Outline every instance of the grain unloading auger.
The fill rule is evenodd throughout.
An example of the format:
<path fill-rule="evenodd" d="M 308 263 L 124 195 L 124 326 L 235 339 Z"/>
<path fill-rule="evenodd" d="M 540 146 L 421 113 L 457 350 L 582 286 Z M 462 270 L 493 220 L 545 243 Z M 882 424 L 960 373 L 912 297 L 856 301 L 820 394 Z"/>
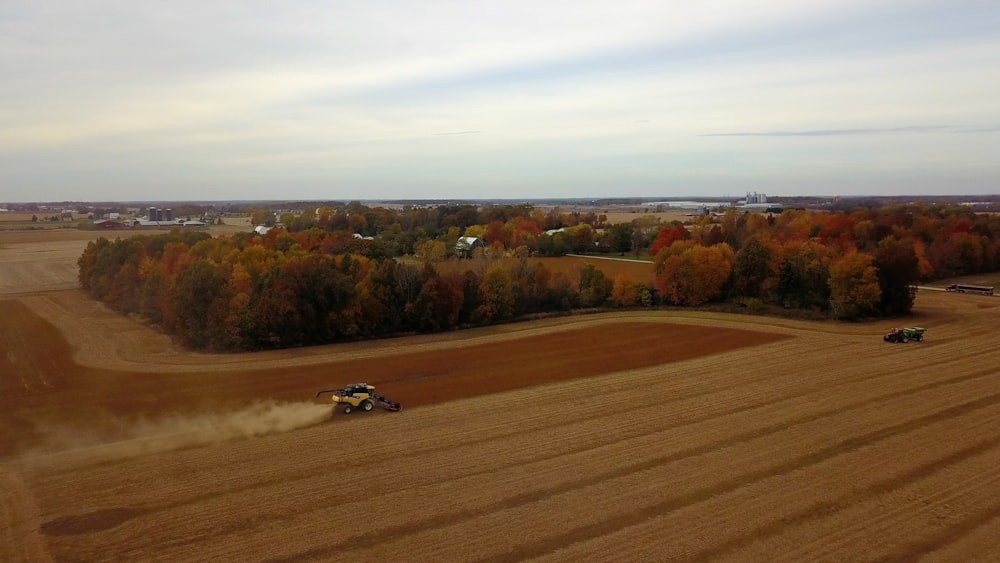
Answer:
<path fill-rule="evenodd" d="M 356 409 L 368 412 L 377 406 L 389 411 L 401 411 L 401 404 L 390 400 L 385 397 L 375 393 L 374 386 L 364 383 L 355 383 L 342 389 L 322 390 L 317 393 L 316 398 L 326 393 L 332 393 L 332 403 L 343 405 L 342 410 L 346 415 Z"/>

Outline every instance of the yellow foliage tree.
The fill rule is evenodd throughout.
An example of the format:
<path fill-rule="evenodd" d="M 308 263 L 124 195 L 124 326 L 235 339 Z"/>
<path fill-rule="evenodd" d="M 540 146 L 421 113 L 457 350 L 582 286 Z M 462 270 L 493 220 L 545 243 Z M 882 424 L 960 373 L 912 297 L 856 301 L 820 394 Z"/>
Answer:
<path fill-rule="evenodd" d="M 446 254 L 446 247 L 444 242 L 439 240 L 432 240 L 428 239 L 415 244 L 414 251 L 417 257 L 426 262 L 438 262 L 444 259 Z"/>
<path fill-rule="evenodd" d="M 831 264 L 830 269 L 829 283 L 831 291 L 831 305 L 836 315 L 842 318 L 854 318 L 871 314 L 875 312 L 880 300 L 881 296 L 877 270 L 873 264 L 873 259 L 872 255 L 856 252 L 850 252 Z"/>
<path fill-rule="evenodd" d="M 463 236 L 472 237 L 483 238 L 486 232 L 486 225 L 471 225 L 466 228 Z"/>
<path fill-rule="evenodd" d="M 510 318 L 515 313 L 515 303 L 516 295 L 510 270 L 502 262 L 496 262 L 489 267 L 480 282 L 481 305 L 477 308 L 475 315 L 478 320 L 489 322 Z"/>

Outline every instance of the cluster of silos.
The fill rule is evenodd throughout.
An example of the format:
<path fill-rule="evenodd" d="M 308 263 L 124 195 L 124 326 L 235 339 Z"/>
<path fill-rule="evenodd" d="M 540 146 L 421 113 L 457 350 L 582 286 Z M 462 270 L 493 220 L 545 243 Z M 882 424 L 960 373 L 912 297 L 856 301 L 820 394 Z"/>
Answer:
<path fill-rule="evenodd" d="M 155 207 L 149 207 L 148 212 L 148 221 L 173 221 L 173 212 L 171 208 L 163 209 Z"/>

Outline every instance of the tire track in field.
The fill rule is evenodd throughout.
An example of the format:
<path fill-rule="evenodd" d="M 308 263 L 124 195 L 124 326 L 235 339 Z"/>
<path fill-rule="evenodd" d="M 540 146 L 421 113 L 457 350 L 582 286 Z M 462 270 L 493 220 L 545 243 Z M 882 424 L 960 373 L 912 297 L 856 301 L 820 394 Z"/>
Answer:
<path fill-rule="evenodd" d="M 1000 445 L 1000 436 L 984 440 L 945 456 L 917 466 L 898 475 L 872 483 L 863 488 L 830 500 L 818 502 L 759 527 L 753 529 L 743 535 L 699 552 L 691 556 L 690 561 L 707 561 L 716 560 L 731 552 L 759 541 L 779 535 L 788 528 L 801 525 L 810 521 L 828 517 L 845 510 L 857 502 L 915 483 L 932 475 L 947 467 L 961 463 Z M 934 542 L 930 546 L 940 546 L 940 542 Z M 926 549 L 917 553 L 926 553 Z"/>
<path fill-rule="evenodd" d="M 918 561 L 929 553 L 956 542 L 983 525 L 996 518 L 1000 518 L 1000 501 L 991 504 L 987 509 L 972 515 L 954 524 L 943 529 L 937 533 L 912 543 L 897 551 L 879 560 L 896 563 L 911 562 Z"/>
<path fill-rule="evenodd" d="M 395 454 L 395 458 L 415 458 L 498 442 L 541 432 L 550 432 L 579 425 L 583 423 L 604 420 L 612 421 L 621 418 L 619 414 L 601 411 L 596 414 L 573 417 L 554 423 L 546 418 L 540 418 L 546 425 L 527 429 L 508 430 L 486 436 Z M 238 487 L 201 493 L 195 497 L 170 503 L 161 508 L 181 506 L 204 501 L 234 493 L 242 493 L 271 486 L 278 482 L 290 482 L 306 480 L 335 471 L 360 468 L 370 464 L 376 458 L 349 456 L 298 475 L 243 484 Z M 763 408 L 819 392 L 814 387 L 800 392 L 791 393 L 769 400 L 763 400 L 709 413 L 662 427 L 667 430 L 713 419 Z M 715 388 L 689 393 L 685 387 L 676 391 L 681 397 L 666 401 L 654 398 L 630 408 L 630 412 L 641 412 L 726 391 L 727 387 L 721 385 Z M 982 376 L 973 374 L 939 381 L 911 388 L 913 393 Z M 841 380 L 838 384 L 827 388 L 832 389 L 885 377 L 884 373 Z M 531 461 L 543 461 L 569 454 L 584 452 L 599 446 L 584 446 L 537 458 Z M 499 465 L 493 464 L 489 470 L 468 473 L 461 476 L 474 476 L 519 465 L 523 462 L 512 462 Z M 775 372 L 766 372 L 764 376 L 743 381 L 763 385 L 786 375 L 769 375 Z M 640 436 L 637 431 L 618 432 L 614 441 Z M 71 474 L 78 470 L 74 468 L 48 472 L 51 477 L 57 477 L 62 474 Z M 899 394 L 888 394 L 880 397 L 891 398 Z M 631 395 L 627 391 L 621 395 Z"/>
<path fill-rule="evenodd" d="M 750 403 L 743 402 L 739 405 L 675 423 L 661 428 L 661 430 L 668 430 L 713 419 L 778 405 L 785 402 L 819 393 L 828 394 L 831 390 L 893 376 L 880 372 L 851 378 L 839 379 L 837 383 L 820 389 L 812 388 Z M 548 423 L 544 426 L 528 429 L 521 428 L 488 436 L 455 443 L 426 448 L 418 451 L 401 454 L 397 457 L 417 457 L 427 454 L 440 453 L 470 446 L 475 446 L 531 434 L 576 426 L 583 422 L 603 420 L 611 421 L 620 418 L 620 414 L 601 412 L 597 414 L 578 416 L 566 421 Z M 996 373 L 992 368 L 971 373 L 931 382 L 875 396 L 843 407 L 849 409 L 867 405 L 879 400 L 890 399 L 961 382 L 973 380 Z M 726 384 L 716 388 L 690 393 L 678 398 L 665 401 L 654 398 L 644 402 L 630 402 L 636 406 L 628 408 L 630 413 L 635 414 L 727 391 Z M 337 465 L 342 468 L 365 466 L 370 460 L 356 458 Z M 785 374 L 764 376 L 748 382 L 755 384 L 761 384 L 777 379 L 789 377 Z M 928 362 L 922 367 L 929 367 L 953 363 L 953 358 L 936 362 Z M 620 441 L 621 433 L 613 441 Z M 825 412 L 835 414 L 834 410 Z M 591 448 L 584 448 L 580 452 Z"/>
<path fill-rule="evenodd" d="M 46 549 L 44 541 L 39 534 L 38 510 L 31 492 L 24 482 L 20 472 L 9 465 L 0 465 L 0 519 L 3 543 L 0 547 L 0 557 L 10 561 L 50 561 L 51 557 Z"/>
<path fill-rule="evenodd" d="M 274 561 L 289 561 L 327 557 L 348 550 L 374 546 L 401 537 L 451 525 L 485 514 L 511 509 L 549 497 L 599 484 L 603 482 L 760 438 L 797 426 L 873 405 L 885 400 L 908 395 L 958 382 L 995 374 L 995 370 L 988 369 L 971 376 L 958 376 L 947 382 L 934 382 L 915 388 L 900 390 L 839 407 L 779 422 L 702 445 L 687 448 L 601 473 L 573 480 L 545 489 L 514 495 L 483 507 L 442 514 L 350 537 L 340 542 L 316 548 Z M 511 555 L 483 561 L 503 561 L 536 557 L 580 540 L 605 535 L 641 522 L 651 517 L 661 515 L 770 477 L 790 472 L 855 450 L 866 445 L 917 429 L 923 426 L 965 414 L 1000 403 L 1000 392 L 840 442 L 793 460 L 746 474 L 741 478 L 710 486 L 643 509 L 621 518 L 582 527 L 532 546 L 523 547 Z"/>
<path fill-rule="evenodd" d="M 731 437 L 712 445 L 708 451 L 771 435 L 781 430 L 870 406 L 879 402 L 902 397 L 995 374 L 995 370 L 989 369 L 974 373 L 928 383 L 883 394 L 828 410 L 801 416 L 784 422 L 779 422 L 755 431 Z M 660 427 L 658 433 L 703 423 L 714 419 L 771 407 L 816 393 L 816 391 L 807 391 L 768 401 L 734 407 Z M 588 445 L 568 448 L 534 458 L 529 463 L 538 463 L 595 450 L 613 443 L 619 443 L 650 434 L 641 432 L 630 432 L 619 429 L 612 440 L 595 445 Z M 573 422 L 555 424 L 549 427 L 503 434 L 502 439 L 536 433 L 573 425 L 580 421 L 618 418 L 618 415 L 601 415 L 577 419 Z M 489 469 L 462 474 L 459 478 L 473 477 L 495 473 L 508 468 L 524 465 L 526 462 L 513 462 L 505 464 L 493 464 Z M 435 448 L 433 453 L 437 453 L 493 441 L 500 441 L 500 436 L 451 446 Z M 452 481 L 455 477 L 448 477 L 424 484 L 433 485 Z M 859 378 L 860 382 L 887 376 L 882 375 Z M 857 381 L 830 386 L 827 390 L 853 384 Z M 629 410 L 651 410 L 655 405 Z M 707 451 L 699 451 L 689 455 L 701 455 Z M 410 453 L 400 457 L 411 457 Z M 421 454 L 411 454 L 416 457 Z M 661 405 L 670 403 L 657 403 Z"/>
<path fill-rule="evenodd" d="M 291 479 L 285 478 L 271 478 L 251 484 L 219 491 L 215 490 L 157 507 L 158 511 L 181 506 L 206 502 L 214 498 L 251 491 L 255 489 L 262 489 L 274 486 L 278 483 L 288 484 L 289 481 L 299 481 L 307 479 L 323 474 L 327 474 L 331 467 L 325 465 L 323 469 L 316 470 L 300 476 L 295 476 Z M 918 392 L 921 390 L 930 389 L 955 382 L 973 378 L 974 375 L 957 377 L 946 380 L 933 382 L 905 390 L 890 393 L 870 399 L 866 403 L 876 400 Z M 368 463 L 348 462 L 337 464 L 340 468 L 353 467 L 362 467 Z M 535 459 L 527 462 L 541 461 L 565 455 L 566 453 L 547 456 L 541 460 Z M 571 449 L 569 453 L 594 449 L 599 446 Z M 496 471 L 496 465 L 491 470 L 472 473 L 472 475 L 488 474 Z M 507 463 L 504 467 L 509 467 L 519 465 L 524 462 Z M 432 450 L 452 450 L 452 445 L 444 448 L 435 448 Z M 446 479 L 435 481 L 435 483 L 450 481 L 455 477 L 451 477 Z M 704 420 L 712 418 L 717 415 L 708 415 L 699 420 Z M 405 457 L 417 457 L 422 454 L 416 453 Z M 669 426 L 672 428 L 683 425 L 683 423 Z M 608 414 L 598 418 L 611 418 Z M 872 379 L 869 375 L 863 379 Z M 453 447 L 462 447 L 461 443 Z M 520 434 L 518 432 L 504 434 Z M 546 430 L 542 428 L 534 431 Z M 474 442 L 482 442 L 480 439 Z"/>
<path fill-rule="evenodd" d="M 843 440 L 810 453 L 767 467 L 752 471 L 734 479 L 710 485 L 681 496 L 641 508 L 629 514 L 575 528 L 567 532 L 527 545 L 521 546 L 510 552 L 492 557 L 481 559 L 481 563 L 504 562 L 538 557 L 577 542 L 610 534 L 642 523 L 647 520 L 706 500 L 714 496 L 728 493 L 765 479 L 803 469 L 898 435 L 905 434 L 931 424 L 947 420 L 1000 404 L 1000 393 L 995 393 L 978 399 L 966 402 L 901 423 Z"/>
<path fill-rule="evenodd" d="M 676 453 L 679 457 L 655 462 L 646 467 L 637 467 L 636 472 L 655 466 L 766 436 L 788 428 L 859 409 L 881 402 L 995 374 L 994 370 L 983 370 L 975 373 L 963 375 L 882 394 L 835 408 L 783 421 L 698 448 L 690 448 Z M 199 503 L 233 494 L 240 494 L 281 484 L 305 481 L 347 469 L 358 469 L 370 464 L 372 460 L 350 457 L 295 476 L 268 479 L 221 490 L 214 490 L 158 506 L 151 511 L 161 511 Z M 416 458 L 465 448 L 575 425 L 582 421 L 607 420 L 617 419 L 619 415 L 600 414 L 527 431 L 521 430 L 507 432 L 489 437 L 399 454 L 397 458 Z M 818 392 L 813 390 L 769 401 L 735 407 L 701 416 L 694 419 L 663 426 L 658 432 L 663 432 L 724 417 L 777 405 Z M 601 448 L 612 442 L 622 442 L 645 434 L 619 432 L 612 440 L 598 444 L 566 448 L 531 459 L 529 463 L 539 463 L 565 456 L 583 453 Z M 457 479 L 487 475 L 522 465 L 527 462 L 516 460 L 511 462 L 493 464 L 487 469 L 463 473 L 458 476 L 449 476 L 425 482 L 420 486 L 433 486 Z M 886 376 L 881 374 L 876 376 L 865 376 L 856 381 L 844 381 L 835 388 Z M 573 485 L 563 490 L 549 491 L 545 494 L 556 494 L 579 488 Z M 591 485 L 605 479 L 601 477 L 582 484 L 578 487 Z M 657 402 L 655 405 L 637 408 L 643 410 L 665 405 Z M 668 403 L 679 402 L 691 398 L 686 397 Z M 387 494 L 393 490 L 383 490 Z"/>
<path fill-rule="evenodd" d="M 964 478 L 952 479 L 937 476 L 915 487 L 887 492 L 885 496 L 890 498 L 896 494 L 902 495 L 909 490 L 910 496 L 901 502 L 889 500 L 890 509 L 881 511 L 873 518 L 859 518 L 853 521 L 848 513 L 845 523 L 826 535 L 834 541 L 825 546 L 822 539 L 812 541 L 806 544 L 806 552 L 813 551 L 818 547 L 821 554 L 832 550 L 844 550 L 844 546 L 852 546 L 860 536 L 871 534 L 884 538 L 881 544 L 885 551 L 877 559 L 884 560 L 891 554 L 903 554 L 912 543 L 922 543 L 932 537 L 938 537 L 942 519 L 955 524 L 988 508 L 1000 483 L 1000 472 L 997 468 L 995 452 L 990 451 L 990 455 L 971 461 L 965 466 L 956 468 L 956 472 L 966 469 L 968 465 L 979 466 L 985 458 L 989 460 L 988 467 L 979 469 L 974 474 Z M 971 534 L 977 526 L 951 539 L 935 545 L 931 549 L 945 547 L 949 541 L 954 543 Z M 938 511 L 949 512 L 956 507 L 969 507 L 959 516 L 943 515 Z M 927 518 L 934 518 L 935 525 L 927 526 Z M 919 491 L 915 496 L 913 489 Z"/>
<path fill-rule="evenodd" d="M 328 474 L 331 469 L 330 465 L 322 468 L 288 478 L 272 478 L 225 489 L 205 492 L 147 509 L 149 511 L 163 511 L 194 504 L 198 504 L 229 495 L 246 493 L 256 490 L 272 487 L 279 483 L 287 484 L 291 481 L 302 481 Z M 934 382 L 877 396 L 845 407 L 854 408 L 882 400 L 911 394 L 974 378 L 978 375 L 972 374 Z M 465 441 L 457 445 L 452 445 L 408 454 L 404 457 L 414 457 L 464 447 L 470 443 L 481 443 L 501 440 L 514 435 L 523 435 L 523 432 L 507 432 L 500 436 L 482 440 Z M 567 450 L 538 459 L 530 460 L 531 464 L 602 447 L 591 445 Z M 513 461 L 499 467 L 493 465 L 490 469 L 464 474 L 459 477 L 472 476 L 493 473 L 499 470 L 519 465 L 524 462 Z M 354 467 L 363 467 L 371 461 L 359 463 L 352 458 L 335 464 L 333 470 Z M 710 413 L 694 421 L 670 425 L 668 429 L 695 423 L 724 415 Z M 800 424 L 838 411 L 831 410 L 803 419 L 796 419 L 790 424 Z M 438 484 L 452 480 L 456 476 L 452 476 L 421 484 L 422 486 Z M 729 412 L 740 412 L 760 408 L 753 405 L 726 410 Z M 768 431 L 772 432 L 783 429 L 788 424 L 778 424 Z M 592 418 L 613 418 L 614 415 L 600 415 Z M 548 430 L 547 428 L 538 428 L 531 432 L 538 432 Z M 782 400 L 762 402 L 766 404 L 779 403 Z M 795 394 L 797 396 L 810 394 L 807 392 Z M 873 379 L 870 375 L 859 379 Z M 849 385 L 848 381 L 840 385 Z"/>
<path fill-rule="evenodd" d="M 980 377 L 984 374 L 994 375 L 993 370 L 984 370 L 980 375 L 968 375 L 955 377 L 948 380 L 931 382 L 916 387 L 889 392 L 877 397 L 872 397 L 863 401 L 855 403 L 855 406 L 874 403 L 885 400 L 889 397 L 895 397 L 909 395 L 924 390 L 931 389 L 958 382 L 974 379 Z M 346 543 L 342 545 L 342 549 L 348 549 L 367 543 L 362 538 L 353 538 L 358 541 L 349 540 L 350 546 Z M 252 529 L 256 524 L 248 520 L 243 526 L 239 526 L 231 529 L 238 530 Z M 437 526 L 431 526 L 431 529 L 449 524 L 449 521 L 438 519 L 434 520 L 441 523 Z M 390 529 L 395 530 L 404 535 L 410 530 L 396 527 Z M 468 513 L 470 516 L 482 516 L 477 512 L 483 509 L 477 509 Z M 453 480 L 454 477 L 436 481 L 437 482 L 445 482 Z M 349 465 L 361 466 L 368 465 L 363 463 L 361 464 L 351 464 Z M 515 463 L 510 465 L 521 465 L 525 462 L 520 463 Z M 475 474 L 489 473 L 489 471 L 485 472 L 478 472 Z M 410 533 L 416 533 L 422 530 L 417 530 Z M 780 425 L 785 428 L 788 425 Z"/>

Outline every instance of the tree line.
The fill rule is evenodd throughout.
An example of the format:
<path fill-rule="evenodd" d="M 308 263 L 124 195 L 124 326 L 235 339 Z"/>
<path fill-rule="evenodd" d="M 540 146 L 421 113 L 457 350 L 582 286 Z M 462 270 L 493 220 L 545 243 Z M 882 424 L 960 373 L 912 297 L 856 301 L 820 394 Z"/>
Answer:
<path fill-rule="evenodd" d="M 593 266 L 583 266 L 577 279 L 550 271 L 542 264 L 522 256 L 498 260 L 467 260 L 468 269 L 439 272 L 432 262 L 410 263 L 382 255 L 373 243 L 356 238 L 350 233 L 313 230 L 292 234 L 276 230 L 261 238 L 245 234 L 213 238 L 208 233 L 176 231 L 167 234 L 114 239 L 100 238 L 90 243 L 78 260 L 80 285 L 93 296 L 119 311 L 141 316 L 193 349 L 232 351 L 303 346 L 415 332 L 434 332 L 465 326 L 491 323 L 531 314 L 607 304 L 616 285 Z M 621 294 L 634 297 L 627 304 L 638 303 L 644 291 L 632 289 Z"/>
<path fill-rule="evenodd" d="M 768 306 L 810 310 L 841 318 L 905 314 L 913 306 L 913 282 L 997 270 L 1000 265 L 1000 219 L 970 212 L 967 208 L 907 206 L 840 213 L 788 211 L 775 216 L 729 211 L 719 222 L 703 216 L 691 224 L 648 224 L 648 219 L 597 228 L 582 220 L 547 235 L 530 208 L 509 207 L 488 222 L 461 227 L 411 223 L 412 231 L 402 231 L 402 222 L 386 222 L 383 231 L 358 231 L 334 222 L 301 230 L 273 229 L 263 237 L 248 233 L 213 238 L 206 232 L 180 232 L 90 242 L 78 261 L 80 286 L 118 311 L 142 316 L 193 349 L 244 350 L 300 346 L 492 323 L 533 314 L 595 307 L 696 306 L 723 301 L 754 308 Z M 612 279 L 590 264 L 571 275 L 551 271 L 533 258 L 555 247 L 593 251 L 600 238 L 611 238 L 617 251 L 632 252 L 639 243 L 649 245 L 653 283 L 618 276 Z M 472 260 L 447 262 L 459 235 L 482 237 L 489 244 Z M 397 242 L 402 232 L 413 240 L 406 258 Z"/>
<path fill-rule="evenodd" d="M 667 303 L 694 306 L 725 299 L 749 307 L 778 306 L 789 309 L 809 309 L 845 319 L 906 314 L 912 309 L 915 282 L 997 271 L 1000 267 L 1000 217 L 993 214 L 975 214 L 968 206 L 934 206 L 910 205 L 839 212 L 786 211 L 778 215 L 727 213 L 718 224 L 704 219 L 689 227 L 663 227 L 652 245 L 658 292 Z"/>

